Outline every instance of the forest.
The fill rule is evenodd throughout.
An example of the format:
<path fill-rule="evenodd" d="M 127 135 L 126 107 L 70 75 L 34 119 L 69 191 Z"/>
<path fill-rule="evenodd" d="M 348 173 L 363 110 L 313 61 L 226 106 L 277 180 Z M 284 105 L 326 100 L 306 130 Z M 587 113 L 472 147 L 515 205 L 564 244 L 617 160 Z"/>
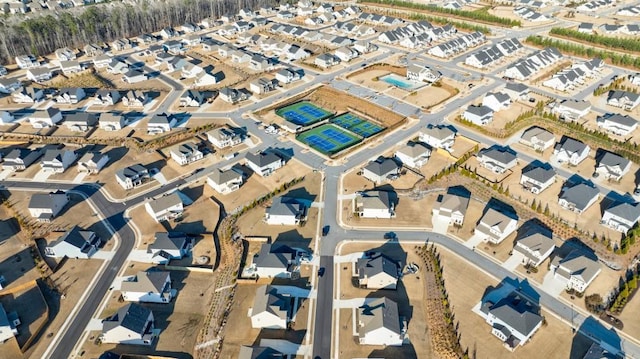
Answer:
<path fill-rule="evenodd" d="M 594 44 L 603 47 L 611 49 L 616 49 L 625 51 L 640 52 L 640 41 L 636 38 L 611 37 L 595 34 L 583 33 L 573 29 L 567 28 L 560 28 L 554 27 L 549 32 L 549 34 Z"/>
<path fill-rule="evenodd" d="M 27 17 L 12 16 L 0 19 L 0 63 L 13 63 L 15 56 L 29 54 L 40 56 L 48 54 L 61 47 L 78 48 L 91 43 L 103 44 L 125 37 L 134 37 L 146 33 L 158 31 L 167 26 L 178 26 L 188 22 L 197 23 L 206 18 L 238 13 L 241 8 L 257 9 L 262 6 L 277 6 L 278 0 L 160 0 L 156 1 L 142 0 L 134 5 L 116 2 L 69 9 L 58 12 Z"/>

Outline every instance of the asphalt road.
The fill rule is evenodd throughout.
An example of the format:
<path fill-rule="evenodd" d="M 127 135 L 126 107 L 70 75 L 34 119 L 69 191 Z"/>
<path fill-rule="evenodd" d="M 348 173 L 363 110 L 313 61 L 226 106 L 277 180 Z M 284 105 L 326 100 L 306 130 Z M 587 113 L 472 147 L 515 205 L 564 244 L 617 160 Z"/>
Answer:
<path fill-rule="evenodd" d="M 318 293 L 322 292 L 322 296 L 318 296 L 316 303 L 316 312 L 313 335 L 313 353 L 314 359 L 331 359 L 332 337 L 332 333 L 331 329 L 332 323 L 332 315 L 328 313 L 333 313 L 333 294 L 334 290 L 333 286 L 334 268 L 333 255 L 320 257 L 320 268 L 324 268 L 324 272 L 323 276 L 318 278 L 317 289 Z"/>

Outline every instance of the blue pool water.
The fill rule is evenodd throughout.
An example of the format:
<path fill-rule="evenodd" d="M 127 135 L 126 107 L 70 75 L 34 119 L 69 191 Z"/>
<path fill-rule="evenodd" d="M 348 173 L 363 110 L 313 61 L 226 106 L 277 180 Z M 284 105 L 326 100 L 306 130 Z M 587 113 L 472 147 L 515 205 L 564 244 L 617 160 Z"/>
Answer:
<path fill-rule="evenodd" d="M 379 78 L 379 80 L 383 81 L 393 86 L 409 91 L 413 91 L 425 86 L 425 84 L 408 80 L 396 74 L 389 74 Z"/>

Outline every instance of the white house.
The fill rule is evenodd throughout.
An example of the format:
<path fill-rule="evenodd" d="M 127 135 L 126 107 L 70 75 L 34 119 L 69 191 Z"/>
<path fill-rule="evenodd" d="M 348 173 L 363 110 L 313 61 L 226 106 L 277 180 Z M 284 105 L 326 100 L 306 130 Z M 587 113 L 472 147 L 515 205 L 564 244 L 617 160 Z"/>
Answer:
<path fill-rule="evenodd" d="M 340 59 L 337 57 L 331 54 L 327 53 L 319 55 L 315 58 L 314 63 L 315 65 L 324 69 L 330 68 L 331 67 L 340 63 Z"/>
<path fill-rule="evenodd" d="M 356 195 L 353 201 L 353 212 L 357 214 L 361 218 L 380 218 L 389 219 L 395 217 L 395 198 L 396 194 L 394 192 L 382 191 L 366 191 Z"/>
<path fill-rule="evenodd" d="M 633 204 L 626 202 L 620 202 L 618 203 L 614 203 L 605 210 L 602 216 L 601 223 L 606 226 L 615 230 L 626 234 L 640 219 L 640 206 L 637 204 Z"/>
<path fill-rule="evenodd" d="M 55 241 L 49 244 L 45 249 L 45 255 L 49 257 L 60 258 L 69 257 L 67 258 L 88 259 L 96 253 L 101 243 L 100 238 L 93 232 L 80 229 L 78 226 L 74 226 L 73 228 L 65 233 Z"/>
<path fill-rule="evenodd" d="M 7 93 L 5 94 L 11 93 L 21 88 L 22 84 L 21 81 L 16 78 L 12 79 L 8 79 L 0 78 L 0 93 Z"/>
<path fill-rule="evenodd" d="M 554 107 L 552 111 L 556 114 L 565 119 L 573 120 L 577 120 L 585 116 L 590 112 L 591 108 L 591 103 L 585 100 L 565 99 L 559 103 Z"/>
<path fill-rule="evenodd" d="M 284 166 L 285 162 L 283 159 L 272 151 L 263 151 L 265 152 L 253 153 L 247 153 L 246 158 L 246 163 L 249 168 L 257 174 L 263 177 L 269 176 L 270 175 L 280 168 Z"/>
<path fill-rule="evenodd" d="M 475 235 L 479 235 L 483 241 L 495 244 L 499 244 L 516 230 L 518 220 L 517 215 L 503 213 L 492 208 L 488 208 L 480 220 L 475 230 Z"/>
<path fill-rule="evenodd" d="M 514 247 L 514 251 L 519 253 L 522 257 L 522 264 L 537 267 L 548 258 L 550 257 L 555 248 L 555 242 L 551 237 L 542 231 L 532 231 L 526 233 L 518 238 Z"/>
<path fill-rule="evenodd" d="M 409 142 L 397 150 L 394 155 L 396 159 L 406 166 L 414 168 L 419 168 L 426 164 L 429 159 L 431 152 L 430 148 L 423 144 L 419 142 Z"/>
<path fill-rule="evenodd" d="M 148 245 L 146 253 L 147 257 L 146 262 L 157 264 L 168 264 L 170 260 L 179 259 L 190 255 L 190 253 L 192 246 L 192 240 L 185 233 L 174 231 L 169 232 L 155 232 L 154 242 Z"/>
<path fill-rule="evenodd" d="M 640 95 L 632 92 L 617 90 L 612 90 L 608 92 L 607 100 L 607 104 L 615 107 L 622 108 L 626 110 L 632 110 L 640 104 Z"/>
<path fill-rule="evenodd" d="M 539 194 L 552 185 L 555 181 L 556 171 L 548 164 L 541 164 L 539 165 L 531 164 L 523 168 L 521 176 L 520 183 L 525 189 L 535 194 Z"/>
<path fill-rule="evenodd" d="M 434 206 L 432 211 L 433 213 L 433 217 L 446 222 L 450 225 L 455 225 L 462 226 L 469 204 L 469 197 L 459 195 L 452 193 L 448 193 L 443 195 L 439 205 Z"/>
<path fill-rule="evenodd" d="M 208 141 L 216 147 L 221 149 L 234 146 L 239 144 L 243 141 L 241 135 L 231 129 L 227 127 L 221 127 L 211 130 L 206 133 Z"/>
<path fill-rule="evenodd" d="M 42 89 L 30 86 L 25 87 L 21 87 L 16 90 L 12 93 L 12 100 L 17 103 L 27 103 L 32 104 L 40 101 L 44 99 L 44 93 Z"/>
<path fill-rule="evenodd" d="M 155 113 L 148 121 L 147 126 L 147 133 L 151 135 L 161 134 L 169 131 L 176 126 L 177 120 L 175 116 L 164 114 L 166 113 L 159 114 Z"/>
<path fill-rule="evenodd" d="M 364 258 L 360 258 L 353 264 L 355 267 L 359 286 L 369 289 L 387 289 L 394 290 L 396 289 L 401 269 L 396 261 L 388 257 L 381 253 L 377 253 L 371 256 L 365 256 Z"/>
<path fill-rule="evenodd" d="M 56 102 L 62 104 L 76 104 L 85 98 L 86 94 L 83 88 L 76 87 L 74 88 L 65 88 L 60 90 L 56 97 Z"/>
<path fill-rule="evenodd" d="M 507 109 L 510 105 L 511 101 L 510 97 L 506 94 L 501 92 L 494 93 L 490 92 L 485 95 L 482 102 L 482 106 L 488 107 L 494 112 L 496 112 Z"/>
<path fill-rule="evenodd" d="M 34 68 L 29 68 L 27 71 L 26 75 L 27 79 L 37 83 L 50 80 L 53 76 L 53 74 L 52 70 L 46 67 L 36 67 Z"/>
<path fill-rule="evenodd" d="M 0 303 L 0 343 L 3 343 L 14 337 L 19 334 L 18 328 L 21 324 L 21 322 L 16 311 L 11 312 L 7 313 L 2 303 Z"/>
<path fill-rule="evenodd" d="M 43 171 L 47 172 L 62 173 L 76 161 L 77 157 L 77 153 L 73 150 L 66 150 L 48 149 L 45 153 L 41 161 L 40 165 Z"/>
<path fill-rule="evenodd" d="M 557 144 L 554 149 L 553 154 L 558 162 L 563 163 L 568 163 L 571 165 L 576 166 L 584 160 L 588 155 L 590 151 L 590 147 L 582 142 L 569 137 L 563 137 L 561 141 Z"/>
<path fill-rule="evenodd" d="M 400 346 L 403 344 L 406 331 L 406 322 L 402 321 L 399 315 L 397 303 L 385 297 L 382 297 L 371 301 L 358 309 L 356 313 L 356 320 L 358 336 L 358 341 L 360 345 L 369 345 Z"/>
<path fill-rule="evenodd" d="M 77 166 L 78 172 L 82 172 L 92 174 L 96 174 L 100 172 L 109 161 L 110 157 L 106 154 L 103 154 L 99 152 L 86 152 L 78 161 Z"/>
<path fill-rule="evenodd" d="M 28 207 L 31 216 L 40 222 L 49 222 L 57 216 L 67 204 L 69 201 L 69 195 L 62 191 L 58 191 L 45 194 L 35 194 L 31 196 Z"/>
<path fill-rule="evenodd" d="M 151 200 L 145 203 L 145 208 L 147 212 L 156 222 L 160 222 L 181 217 L 184 211 L 184 207 L 182 199 L 177 192 L 170 193 L 172 194 L 162 196 L 156 199 Z"/>
<path fill-rule="evenodd" d="M 281 196 L 273 198 L 272 203 L 265 211 L 265 222 L 270 225 L 290 225 L 288 226 L 298 225 L 306 219 L 306 209 L 305 205 L 301 203 L 294 198 L 290 198 Z"/>
<path fill-rule="evenodd" d="M 615 134 L 619 136 L 627 136 L 633 132 L 638 126 L 638 121 L 634 118 L 627 115 L 623 115 L 615 113 L 609 113 L 597 117 L 596 122 L 599 128 L 601 128 L 610 133 Z"/>
<path fill-rule="evenodd" d="M 486 106 L 482 105 L 478 106 L 474 105 L 469 105 L 465 111 L 462 116 L 464 119 L 476 125 L 483 126 L 493 121 L 493 115 L 494 111 L 490 108 Z"/>
<path fill-rule="evenodd" d="M 154 316 L 150 309 L 134 303 L 129 303 L 121 308 L 112 316 L 107 318 L 102 321 L 102 333 L 99 340 L 103 343 L 110 343 L 132 345 L 151 345 L 159 333 L 154 326 Z"/>
<path fill-rule="evenodd" d="M 108 131 L 116 131 L 120 130 L 125 127 L 127 123 L 125 118 L 123 115 L 106 112 L 102 112 L 98 120 L 98 125 L 101 130 Z"/>
<path fill-rule="evenodd" d="M 33 113 L 27 117 L 29 121 L 34 128 L 43 128 L 52 127 L 62 120 L 63 117 L 61 111 L 52 107 L 50 107 L 44 110 L 37 110 Z"/>
<path fill-rule="evenodd" d="M 597 260 L 593 259 L 577 249 L 572 251 L 563 258 L 559 256 L 555 256 L 551 262 L 550 267 L 550 272 L 553 272 L 555 278 L 565 284 L 567 289 L 572 289 L 580 293 L 584 292 L 587 288 L 601 271 L 601 267 Z"/>
<path fill-rule="evenodd" d="M 165 303 L 170 302 L 175 295 L 175 291 L 171 286 L 171 279 L 170 272 L 149 270 L 150 271 L 139 271 L 136 275 L 125 280 L 121 284 L 120 290 L 125 301 L 134 302 Z"/>
<path fill-rule="evenodd" d="M 250 309 L 250 313 L 252 328 L 261 329 L 286 329 L 292 315 L 294 298 L 289 295 L 279 293 L 276 287 L 269 285 L 264 285 L 257 288 L 252 308 Z"/>
<path fill-rule="evenodd" d="M 617 154 L 607 151 L 601 150 L 596 159 L 596 165 L 595 172 L 607 179 L 616 181 L 620 181 L 623 176 L 628 173 L 631 167 L 631 161 Z"/>
<path fill-rule="evenodd" d="M 451 152 L 455 141 L 456 132 L 450 126 L 438 125 L 434 126 L 430 124 L 425 128 L 421 128 L 419 134 L 419 140 L 424 143 L 434 148 L 441 148 Z"/>
<path fill-rule="evenodd" d="M 407 65 L 406 79 L 413 81 L 433 83 L 438 81 L 442 76 L 441 72 L 431 69 L 429 66 L 421 64 L 414 64 L 416 63 Z"/>
<path fill-rule="evenodd" d="M 534 126 L 524 131 L 521 137 L 519 142 L 526 146 L 533 148 L 534 150 L 542 152 L 554 145 L 556 139 L 554 135 L 550 132 L 540 127 Z"/>
<path fill-rule="evenodd" d="M 289 249 L 280 250 L 282 249 L 267 243 L 261 245 L 260 249 L 252 258 L 252 262 L 247 270 L 243 273 L 250 277 L 259 278 L 290 278 L 293 267 L 298 262 L 296 253 Z"/>
<path fill-rule="evenodd" d="M 195 143 L 183 143 L 175 146 L 170 149 L 170 155 L 173 160 L 177 163 L 182 166 L 187 165 L 202 159 L 204 155 L 202 151 L 200 151 Z"/>
<path fill-rule="evenodd" d="M 503 173 L 517 165 L 517 157 L 515 152 L 508 147 L 504 147 L 496 145 L 482 150 L 477 153 L 477 158 L 482 166 L 496 173 Z"/>
<path fill-rule="evenodd" d="M 386 182 L 398 176 L 400 172 L 401 167 L 394 159 L 390 158 L 381 157 L 373 161 L 369 162 L 362 170 L 362 176 L 367 179 L 377 184 Z"/>
<path fill-rule="evenodd" d="M 600 191 L 598 189 L 585 183 L 579 183 L 571 186 L 563 188 L 562 192 L 559 198 L 559 205 L 563 208 L 574 212 L 580 214 L 585 211 L 598 200 Z"/>
<path fill-rule="evenodd" d="M 278 71 L 277 71 L 275 75 L 275 79 L 277 80 L 279 84 L 286 84 L 297 81 L 301 78 L 299 73 L 295 71 L 293 71 L 289 69 L 282 69 Z"/>
<path fill-rule="evenodd" d="M 211 173 L 207 178 L 207 184 L 219 193 L 222 194 L 227 194 L 237 190 L 242 186 L 243 182 L 243 177 L 241 173 L 237 172 L 232 169 L 224 170 L 217 169 L 211 172 Z"/>
<path fill-rule="evenodd" d="M 348 62 L 358 57 L 359 57 L 359 53 L 353 48 L 346 46 L 344 46 L 339 48 L 334 51 L 334 55 L 342 61 L 344 62 Z"/>

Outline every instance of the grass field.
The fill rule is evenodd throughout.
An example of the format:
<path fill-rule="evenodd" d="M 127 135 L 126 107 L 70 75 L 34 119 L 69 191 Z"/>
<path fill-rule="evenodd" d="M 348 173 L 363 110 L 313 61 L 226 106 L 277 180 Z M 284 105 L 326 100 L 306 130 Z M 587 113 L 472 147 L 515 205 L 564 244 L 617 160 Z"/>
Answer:
<path fill-rule="evenodd" d="M 370 122 L 350 113 L 346 113 L 331 119 L 330 122 L 338 126 L 348 130 L 364 138 L 370 137 L 384 130 L 384 127 L 378 125 L 374 123 Z"/>
<path fill-rule="evenodd" d="M 307 101 L 301 101 L 276 110 L 277 115 L 294 124 L 301 126 L 307 126 L 316 123 L 333 115 L 332 113 Z"/>
<path fill-rule="evenodd" d="M 361 141 L 361 139 L 349 132 L 331 124 L 324 124 L 324 125 L 314 128 L 297 136 L 297 140 L 326 155 L 332 155 Z"/>

